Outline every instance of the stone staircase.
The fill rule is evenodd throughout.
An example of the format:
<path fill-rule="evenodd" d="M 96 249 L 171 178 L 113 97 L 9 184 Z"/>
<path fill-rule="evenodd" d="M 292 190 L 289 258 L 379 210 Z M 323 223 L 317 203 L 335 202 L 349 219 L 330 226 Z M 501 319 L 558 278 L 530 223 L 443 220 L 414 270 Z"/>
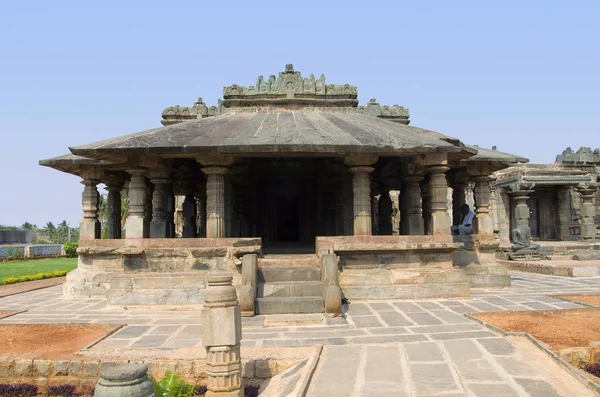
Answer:
<path fill-rule="evenodd" d="M 258 259 L 257 290 L 255 305 L 257 314 L 324 313 L 324 301 L 322 293 L 322 284 L 318 257 L 314 254 L 306 255 L 289 255 L 266 255 Z"/>

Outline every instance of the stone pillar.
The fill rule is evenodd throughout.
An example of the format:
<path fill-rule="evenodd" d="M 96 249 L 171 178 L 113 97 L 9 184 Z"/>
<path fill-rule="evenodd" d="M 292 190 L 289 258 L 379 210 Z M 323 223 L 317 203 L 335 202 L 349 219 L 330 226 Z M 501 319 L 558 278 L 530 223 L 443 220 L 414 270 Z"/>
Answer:
<path fill-rule="evenodd" d="M 154 185 L 154 189 L 152 199 L 152 211 L 153 215 L 150 227 L 150 238 L 164 238 L 168 237 L 168 226 L 167 222 L 168 202 L 169 193 L 171 189 L 170 185 L 171 181 L 165 178 L 157 178 L 151 180 Z"/>
<path fill-rule="evenodd" d="M 207 214 L 207 202 L 206 198 L 200 198 L 198 207 L 199 211 L 197 219 L 198 217 L 198 237 L 206 238 Z"/>
<path fill-rule="evenodd" d="M 456 226 L 460 224 L 462 220 L 461 217 L 461 208 L 463 204 L 466 204 L 466 194 L 467 182 L 457 182 L 452 185 L 453 193 L 453 205 L 452 220 L 452 224 Z M 470 209 L 474 209 L 471 205 Z"/>
<path fill-rule="evenodd" d="M 84 186 L 82 197 L 83 220 L 80 224 L 80 240 L 92 240 L 101 238 L 101 226 L 98 220 L 98 211 L 99 197 L 97 186 L 100 180 L 85 177 L 81 182 Z"/>
<path fill-rule="evenodd" d="M 354 218 L 353 209 L 353 193 L 352 180 L 349 178 L 345 178 L 342 185 L 343 203 L 344 207 L 343 211 L 344 235 L 353 235 Z"/>
<path fill-rule="evenodd" d="M 129 185 L 129 201 L 130 199 L 129 212 L 125 225 L 126 235 L 126 239 L 143 238 L 147 234 L 145 218 L 147 193 L 147 186 L 145 178 L 145 170 L 135 169 L 126 171 L 132 176 Z"/>
<path fill-rule="evenodd" d="M 350 167 L 350 171 L 353 175 L 353 217 L 354 215 L 353 231 L 354 235 L 371 235 L 372 231 L 371 214 L 370 178 L 369 173 L 373 171 L 374 167 L 364 166 Z"/>
<path fill-rule="evenodd" d="M 517 224 L 511 227 L 512 230 L 517 226 L 525 227 L 529 227 L 530 210 L 527 204 L 527 200 L 529 200 L 529 194 L 533 192 L 532 190 L 516 190 L 509 193 L 513 196 L 513 201 L 514 219 Z"/>
<path fill-rule="evenodd" d="M 231 178 L 225 176 L 224 181 L 224 203 L 225 209 L 224 218 L 225 226 L 224 237 L 231 237 L 232 233 L 234 212 L 234 206 L 233 187 L 231 182 Z"/>
<path fill-rule="evenodd" d="M 497 197 L 498 191 L 497 186 L 495 181 L 490 181 L 490 213 L 492 218 L 492 222 L 493 232 L 499 234 L 498 208 L 497 207 L 498 200 Z"/>
<path fill-rule="evenodd" d="M 430 175 L 430 191 L 431 213 L 429 232 L 429 234 L 436 235 L 451 235 L 451 221 L 448 212 L 448 205 L 447 201 L 448 193 L 448 186 L 445 173 L 449 169 L 447 166 L 439 165 L 435 165 L 433 166 L 428 166 L 427 169 Z"/>
<path fill-rule="evenodd" d="M 107 239 L 121 239 L 121 192 L 122 186 L 118 185 L 107 185 L 105 189 L 108 191 L 107 206 L 108 213 L 107 234 Z"/>
<path fill-rule="evenodd" d="M 175 233 L 175 223 L 176 201 L 175 196 L 173 193 L 172 186 L 171 184 L 170 189 L 167 193 L 167 207 L 166 220 L 167 238 L 175 238 L 176 234 Z"/>
<path fill-rule="evenodd" d="M 392 216 L 393 211 L 392 202 L 389 190 L 382 190 L 379 200 L 378 207 L 378 213 L 379 219 L 378 223 L 379 231 L 378 235 L 392 235 Z"/>
<path fill-rule="evenodd" d="M 150 229 L 153 216 L 153 210 L 152 201 L 154 189 L 153 185 L 147 181 L 146 197 L 145 201 L 144 214 L 144 238 L 150 238 Z"/>
<path fill-rule="evenodd" d="M 336 232 L 336 236 L 344 236 L 344 203 L 341 190 L 336 189 L 335 200 L 335 214 L 336 214 L 335 218 L 336 226 L 335 228 Z"/>
<path fill-rule="evenodd" d="M 396 236 L 400 235 L 400 223 L 401 219 L 400 202 L 400 190 L 390 190 L 390 198 L 392 202 L 392 235 Z"/>
<path fill-rule="evenodd" d="M 573 219 L 571 197 L 571 186 L 561 186 L 557 188 L 558 198 L 558 205 L 559 227 L 559 236 L 560 240 L 566 241 L 571 239 L 571 228 L 573 225 Z"/>
<path fill-rule="evenodd" d="M 379 218 L 378 213 L 378 208 L 379 200 L 377 196 L 371 196 L 371 234 L 374 235 L 379 235 L 379 231 L 378 222 Z"/>
<path fill-rule="evenodd" d="M 490 211 L 490 198 L 491 194 L 490 187 L 490 182 L 492 178 L 488 176 L 476 176 L 474 179 L 476 183 L 474 193 L 475 193 L 476 215 L 475 223 L 473 226 L 473 233 L 479 234 L 480 237 L 493 238 L 494 229 L 493 228 L 493 220 Z"/>
<path fill-rule="evenodd" d="M 192 187 L 188 187 L 185 193 L 185 198 L 182 207 L 183 220 L 182 235 L 183 238 L 196 238 L 196 203 Z"/>
<path fill-rule="evenodd" d="M 221 238 L 225 237 L 225 191 L 224 176 L 227 171 L 227 167 L 217 166 L 202 167 L 202 171 L 207 175 L 207 219 L 206 234 L 207 238 Z"/>
<path fill-rule="evenodd" d="M 597 231 L 595 221 L 595 215 L 596 209 L 594 204 L 594 200 L 598 187 L 594 185 L 585 185 L 583 186 L 578 186 L 577 189 L 581 194 L 581 204 L 580 208 L 581 218 L 581 225 L 580 240 L 591 240 L 596 239 Z"/>
<path fill-rule="evenodd" d="M 232 275 L 208 275 L 207 279 L 208 283 L 204 297 L 204 305 L 202 311 L 202 341 L 207 353 L 206 361 L 208 380 L 206 397 L 213 397 L 220 396 L 227 397 L 243 397 L 244 394 L 241 379 L 240 343 L 242 335 L 240 306 L 237 299 L 236 290 L 232 283 Z"/>
<path fill-rule="evenodd" d="M 465 202 L 471 209 L 475 208 L 475 201 L 474 194 L 475 182 L 473 181 L 469 181 L 466 183 L 464 195 L 465 193 Z"/>
<path fill-rule="evenodd" d="M 402 208 L 405 208 L 406 214 L 402 214 L 402 218 L 406 217 L 406 234 L 411 235 L 425 235 L 424 226 L 424 222 L 422 208 L 422 197 L 420 183 L 423 179 L 422 176 L 408 176 L 404 178 L 404 189 L 406 192 L 404 196 L 406 202 Z"/>

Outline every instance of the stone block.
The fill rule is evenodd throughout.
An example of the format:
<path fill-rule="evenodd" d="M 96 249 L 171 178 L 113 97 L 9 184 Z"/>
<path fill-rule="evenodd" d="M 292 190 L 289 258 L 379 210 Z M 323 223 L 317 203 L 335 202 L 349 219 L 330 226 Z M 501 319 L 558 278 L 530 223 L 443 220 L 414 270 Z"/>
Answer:
<path fill-rule="evenodd" d="M 269 378 L 277 374 L 277 362 L 275 361 L 259 360 L 255 362 L 255 377 L 263 379 Z"/>
<path fill-rule="evenodd" d="M 473 383 L 468 383 L 467 388 L 471 390 L 476 396 L 497 397 L 518 397 L 521 395 L 517 391 L 507 384 Z"/>
<path fill-rule="evenodd" d="M 179 361 L 178 364 L 178 372 L 182 377 L 188 381 L 189 381 L 194 378 L 193 363 L 192 361 Z"/>
<path fill-rule="evenodd" d="M 595 277 L 599 275 L 600 267 L 596 266 L 585 266 L 580 267 L 575 267 L 571 268 L 569 272 L 569 276 L 574 277 Z"/>
<path fill-rule="evenodd" d="M 52 366 L 52 374 L 55 376 L 66 376 L 68 375 L 68 371 L 69 361 L 67 360 L 54 360 Z"/>
<path fill-rule="evenodd" d="M 392 285 L 393 284 L 412 284 L 422 282 L 420 277 L 421 273 L 417 270 L 404 270 L 394 269 L 389 272 Z"/>
<path fill-rule="evenodd" d="M 370 286 L 379 284 L 388 285 L 390 284 L 390 272 L 385 269 L 346 269 L 340 273 L 340 286 L 351 285 L 351 286 L 360 285 L 368 285 Z"/>
<path fill-rule="evenodd" d="M 577 366 L 581 363 L 589 363 L 592 357 L 590 348 L 584 347 L 575 347 L 570 349 L 571 350 L 570 355 L 570 360 L 571 364 Z"/>
<path fill-rule="evenodd" d="M 195 257 L 223 257 L 227 255 L 227 249 L 226 247 L 218 248 L 214 247 L 216 248 L 209 248 L 193 249 L 191 250 L 191 254 Z"/>
<path fill-rule="evenodd" d="M 83 365 L 82 361 L 80 360 L 71 360 L 69 364 L 69 375 L 72 376 L 76 376 L 76 377 L 80 376 Z"/>
<path fill-rule="evenodd" d="M 538 379 L 524 379 L 515 378 L 516 382 L 522 386 L 531 397 L 559 397 L 561 394 L 558 393 L 554 387 L 544 380 Z"/>
<path fill-rule="evenodd" d="M 84 361 L 83 364 L 83 376 L 88 377 L 97 377 L 99 373 L 100 365 L 98 361 Z"/>
<path fill-rule="evenodd" d="M 202 309 L 202 323 L 207 324 L 213 324 L 213 326 L 206 326 L 202 328 L 202 339 L 204 347 L 213 346 L 234 346 L 238 344 L 241 339 L 241 315 L 239 306 L 209 308 Z"/>
<path fill-rule="evenodd" d="M 289 298 L 283 297 L 285 298 L 258 298 L 256 302 L 256 313 L 259 314 L 295 313 L 324 313 L 324 299 L 321 297 L 293 297 Z"/>
<path fill-rule="evenodd" d="M 27 377 L 32 376 L 33 372 L 33 360 L 16 360 L 14 364 L 14 376 L 19 377 Z"/>
<path fill-rule="evenodd" d="M 465 272 L 461 269 L 453 269 L 451 270 L 447 270 L 446 273 L 446 277 L 445 282 L 448 283 L 466 283 L 467 281 L 467 276 Z"/>
<path fill-rule="evenodd" d="M 427 394 L 427 393 L 431 394 L 445 392 L 458 392 L 459 390 L 448 364 L 444 363 L 438 364 L 411 364 L 410 367 L 415 388 L 418 393 Z"/>
<path fill-rule="evenodd" d="M 33 375 L 37 377 L 46 377 L 50 376 L 51 362 L 50 360 L 35 360 L 33 363 Z"/>
<path fill-rule="evenodd" d="M 195 379 L 199 379 L 203 378 L 207 376 L 206 371 L 207 373 L 207 365 L 203 362 L 198 361 L 194 361 L 193 364 L 193 375 Z"/>
<path fill-rule="evenodd" d="M 248 378 L 250 379 L 255 377 L 255 362 L 253 361 L 248 361 L 242 364 L 242 377 L 244 378 Z"/>
<path fill-rule="evenodd" d="M 14 363 L 10 361 L 0 361 L 0 379 L 5 378 L 9 378 L 14 376 Z"/>

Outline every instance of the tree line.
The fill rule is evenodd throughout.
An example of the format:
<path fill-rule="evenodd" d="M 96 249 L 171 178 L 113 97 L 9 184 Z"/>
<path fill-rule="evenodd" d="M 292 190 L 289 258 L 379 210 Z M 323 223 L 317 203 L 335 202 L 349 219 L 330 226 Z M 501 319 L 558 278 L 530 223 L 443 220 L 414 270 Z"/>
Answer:
<path fill-rule="evenodd" d="M 0 229 L 21 230 L 29 230 L 33 231 L 33 243 L 44 244 L 63 244 L 67 242 L 76 242 L 79 238 L 79 228 L 70 226 L 67 221 L 65 220 L 56 225 L 52 222 L 47 222 L 42 228 L 37 225 L 29 222 L 24 222 L 20 227 L 14 226 L 9 226 L 0 224 Z M 101 228 L 102 238 L 106 238 L 107 234 L 108 216 L 108 202 L 106 194 L 99 194 L 98 219 L 101 224 Z M 129 211 L 129 198 L 126 190 L 121 190 L 121 227 L 123 230 Z"/>

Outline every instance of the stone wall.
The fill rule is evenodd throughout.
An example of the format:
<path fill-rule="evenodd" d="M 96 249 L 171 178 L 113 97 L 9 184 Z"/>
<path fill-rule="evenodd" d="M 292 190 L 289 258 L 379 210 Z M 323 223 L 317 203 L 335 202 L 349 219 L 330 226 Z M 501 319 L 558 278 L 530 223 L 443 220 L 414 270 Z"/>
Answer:
<path fill-rule="evenodd" d="M 167 371 L 180 375 L 186 382 L 196 385 L 206 385 L 207 379 L 207 366 L 205 360 L 145 360 L 101 361 L 83 357 L 79 359 L 63 360 L 26 359 L 6 360 L 0 360 L 0 382 L 5 384 L 26 383 L 37 385 L 42 393 L 46 391 L 47 387 L 67 384 L 86 389 L 95 388 L 101 368 L 118 365 L 138 363 L 148 365 L 148 375 L 157 380 L 161 380 Z M 272 359 L 242 360 L 242 376 L 245 384 L 256 385 L 284 371 L 298 362 L 288 359 Z"/>
<path fill-rule="evenodd" d="M 127 306 L 132 305 L 152 305 L 175 306 L 198 305 L 202 304 L 207 275 L 214 271 L 234 276 L 234 285 L 239 288 L 241 281 L 241 258 L 244 254 L 261 252 L 261 238 L 224 238 L 222 239 L 134 239 L 112 240 L 82 240 L 78 249 L 79 259 L 77 269 L 67 275 L 67 281 L 64 285 L 64 295 L 68 298 L 76 299 L 80 297 L 107 297 L 109 305 Z"/>
<path fill-rule="evenodd" d="M 465 297 L 470 296 L 467 276 L 464 270 L 453 268 L 452 254 L 463 245 L 453 242 L 453 236 L 338 236 L 338 237 L 317 237 L 317 251 L 319 255 L 334 253 L 340 258 L 340 268 L 339 283 L 344 296 L 350 299 L 382 299 L 395 298 L 399 299 Z"/>
<path fill-rule="evenodd" d="M 21 258 L 27 259 L 42 258 L 46 258 L 57 257 L 63 255 L 62 245 L 58 244 L 41 244 L 39 245 L 10 245 L 0 246 L 0 259 L 4 259 L 8 258 L 11 250 L 19 250 Z"/>

